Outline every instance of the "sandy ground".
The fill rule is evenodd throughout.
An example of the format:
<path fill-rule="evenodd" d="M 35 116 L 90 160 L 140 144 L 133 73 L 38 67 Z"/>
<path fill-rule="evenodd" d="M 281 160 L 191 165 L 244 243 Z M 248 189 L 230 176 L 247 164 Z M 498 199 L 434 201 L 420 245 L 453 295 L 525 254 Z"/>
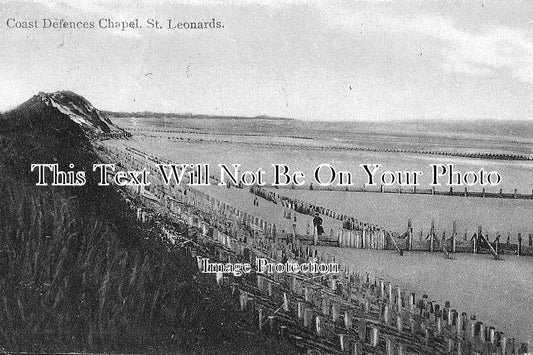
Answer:
<path fill-rule="evenodd" d="M 390 153 L 354 151 L 343 151 L 329 150 L 324 147 L 320 149 L 307 149 L 295 146 L 284 147 L 280 146 L 257 145 L 252 141 L 242 145 L 238 142 L 221 142 L 173 140 L 166 137 L 143 136 L 128 140 L 127 144 L 146 151 L 151 150 L 167 156 L 180 163 L 208 163 L 212 165 L 213 171 L 217 171 L 217 164 L 223 163 L 227 164 L 240 163 L 243 169 L 255 170 L 260 167 L 267 171 L 267 182 L 273 176 L 271 164 L 276 163 L 283 163 L 288 165 L 292 171 L 301 170 L 306 174 L 307 185 L 313 180 L 312 176 L 315 169 L 319 164 L 328 163 L 335 167 L 338 171 L 343 170 L 353 172 L 353 183 L 359 186 L 367 181 L 367 176 L 360 164 L 381 164 L 378 173 L 386 170 L 393 171 L 407 171 L 419 170 L 424 173 L 420 178 L 420 187 L 428 188 L 431 181 L 431 169 L 430 164 L 454 164 L 455 171 L 463 172 L 470 171 L 477 171 L 482 168 L 487 172 L 492 171 L 498 171 L 502 177 L 501 183 L 495 187 L 486 186 L 487 191 L 498 192 L 500 188 L 507 192 L 512 192 L 515 188 L 522 193 L 532 193 L 533 187 L 533 162 L 494 160 L 472 159 L 456 157 L 399 153 Z M 445 177 L 439 180 L 443 185 L 441 190 L 447 190 Z M 481 191 L 481 187 L 476 185 L 470 189 L 473 191 Z M 164 153 L 159 150 L 160 146 L 166 147 Z M 192 137 L 197 140 L 204 137 Z M 109 144 L 123 144 L 117 142 Z M 225 139 L 220 137 L 216 139 Z"/>
<path fill-rule="evenodd" d="M 411 218 L 415 232 L 428 231 L 433 219 L 438 232 L 446 230 L 450 234 L 455 220 L 459 235 L 463 236 L 465 232 L 470 236 L 476 232 L 479 224 L 490 234 L 491 241 L 500 232 L 504 241 L 507 237 L 507 233 L 511 233 L 511 240 L 515 242 L 518 232 L 525 236 L 533 232 L 533 200 L 519 200 L 484 198 L 470 198 L 443 196 L 350 193 L 318 191 L 292 191 L 288 189 L 280 189 L 279 193 L 296 197 L 375 224 L 396 232 L 404 232 L 407 226 L 407 220 Z M 178 163 L 210 163 L 212 174 L 218 175 L 217 163 L 229 164 L 238 162 L 248 169 L 263 167 L 267 175 L 272 173 L 268 169 L 272 162 L 283 162 L 292 167 L 314 167 L 320 162 L 328 162 L 339 167 L 354 166 L 362 161 L 406 168 L 412 168 L 421 164 L 426 166 L 430 158 L 426 156 L 400 155 L 396 157 L 380 153 L 358 152 L 307 151 L 287 148 L 241 146 L 234 144 L 225 144 L 176 142 L 158 138 L 141 137 L 126 141 L 126 144 L 166 158 Z M 522 190 L 529 190 L 532 184 L 530 163 L 506 162 L 458 159 L 459 164 L 472 164 L 477 167 L 482 166 L 498 169 L 507 179 L 507 186 L 522 186 Z M 441 161 L 448 161 L 451 157 L 432 157 Z M 108 144 L 120 145 L 124 142 L 116 141 Z M 158 149 L 164 145 L 165 151 Z"/>
<path fill-rule="evenodd" d="M 441 253 L 406 253 L 402 256 L 390 251 L 382 251 L 344 248 L 320 247 L 323 251 L 336 255 L 338 262 L 348 265 L 362 273 L 369 272 L 407 290 L 411 290 L 421 297 L 424 293 L 443 306 L 445 301 L 450 301 L 453 308 L 471 315 L 476 315 L 479 320 L 523 341 L 533 340 L 533 275 L 533 258 L 527 257 L 505 256 L 505 261 L 495 261 L 489 255 L 455 254 L 456 260 L 445 259 Z"/>
<path fill-rule="evenodd" d="M 474 314 L 482 321 L 493 326 L 522 341 L 533 340 L 533 303 L 533 258 L 506 256 L 504 261 L 495 261 L 488 255 L 456 254 L 456 260 L 447 260 L 439 253 L 407 253 L 402 257 L 391 251 L 382 251 L 323 247 L 325 251 L 336 255 L 341 263 L 350 265 L 362 272 L 369 271 L 420 295 L 426 293 L 434 300 L 442 304 L 447 300 L 459 311 Z M 404 231 L 408 218 L 412 218 L 415 231 L 422 229 L 427 232 L 431 219 L 436 221 L 437 230 L 450 230 L 455 219 L 460 234 L 467 230 L 471 235 L 479 223 L 490 233 L 502 232 L 502 236 L 506 239 L 506 231 L 529 233 L 533 232 L 533 201 L 385 194 L 340 193 L 279 190 L 280 194 L 291 195 L 356 217 L 361 220 L 382 225 L 393 230 Z M 377 161 L 410 166 L 415 161 L 427 163 L 427 156 L 420 159 L 407 155 L 405 161 L 394 163 L 398 158 L 371 153 L 357 156 L 344 152 L 310 152 L 286 149 L 204 143 L 172 142 L 164 138 L 144 138 L 127 141 L 111 141 L 112 146 L 125 144 L 180 163 L 209 163 L 216 167 L 217 163 L 233 163 L 237 161 L 247 167 L 270 166 L 270 162 L 275 161 L 304 166 L 310 166 L 319 161 L 341 164 L 359 163 L 363 158 L 371 162 Z M 283 208 L 259 198 L 259 207 L 252 204 L 254 196 L 246 190 L 211 186 L 204 191 L 238 208 L 249 212 L 277 225 L 278 230 L 290 230 L 294 221 L 283 218 Z M 510 162 L 489 162 L 512 174 L 512 186 L 524 179 L 529 190 L 531 183 L 531 167 L 518 164 L 513 167 Z M 304 233 L 311 217 L 297 214 L 297 233 Z M 340 222 L 324 217 L 324 225 L 326 232 L 340 227 Z M 159 150 L 164 145 L 165 151 Z"/>
<path fill-rule="evenodd" d="M 328 149 L 328 143 L 314 141 L 297 143 L 294 139 L 286 138 L 268 137 L 269 142 L 260 137 L 230 137 L 223 135 L 210 136 L 206 135 L 180 135 L 160 133 L 147 134 L 146 136 L 139 136 L 127 143 L 143 147 L 147 150 L 164 146 L 166 154 L 171 155 L 180 162 L 200 162 L 211 163 L 215 168 L 218 163 L 230 164 L 235 163 L 242 164 L 243 169 L 256 169 L 260 166 L 271 175 L 273 163 L 286 163 L 292 171 L 301 170 L 306 174 L 307 185 L 312 179 L 313 172 L 319 164 L 326 163 L 333 165 L 338 171 L 343 170 L 353 172 L 353 183 L 359 186 L 367 181 L 367 176 L 359 164 L 382 164 L 378 171 L 410 171 L 419 170 L 424 173 L 420 178 L 421 187 L 428 188 L 431 181 L 431 164 L 454 164 L 454 171 L 462 172 L 471 171 L 476 172 L 483 168 L 485 172 L 498 171 L 503 178 L 498 186 L 486 186 L 487 191 L 498 192 L 501 187 L 506 192 L 511 192 L 515 189 L 522 193 L 532 193 L 533 187 L 533 161 L 516 161 L 473 159 L 449 156 L 368 151 L 352 151 Z M 450 189 L 445 185 L 446 178 L 439 178 L 443 190 Z M 481 191 L 481 187 L 477 185 L 468 190 Z"/>
<path fill-rule="evenodd" d="M 270 223 L 275 223 L 278 231 L 284 230 L 288 231 L 292 230 L 292 225 L 296 224 L 296 230 L 298 234 L 306 234 L 307 230 L 312 234 L 312 216 L 296 213 L 296 222 L 292 218 L 291 220 L 284 218 L 284 208 L 280 205 L 275 204 L 258 197 L 259 206 L 254 206 L 253 203 L 255 196 L 246 189 L 230 188 L 231 189 L 215 186 L 201 188 L 202 191 L 221 200 L 226 202 L 235 207 L 261 218 Z M 342 223 L 335 219 L 330 218 L 326 216 L 321 216 L 323 219 L 323 227 L 325 232 L 329 234 L 331 229 L 336 231 L 342 228 Z"/>
<path fill-rule="evenodd" d="M 362 274 L 369 272 L 376 277 L 380 277 L 413 292 L 419 296 L 426 293 L 434 300 L 443 305 L 445 301 L 450 301 L 453 308 L 471 315 L 476 315 L 478 319 L 522 341 L 533 340 L 533 302 L 533 258 L 505 255 L 503 261 L 495 261 L 488 255 L 478 255 L 457 253 L 454 260 L 445 259 L 441 253 L 406 253 L 401 258 L 397 253 L 390 251 L 367 250 L 343 248 L 321 247 L 326 252 L 337 257 L 338 262 L 344 265 L 348 265 Z M 210 187 L 206 192 L 237 207 L 248 211 L 268 221 L 276 223 L 279 229 L 289 229 L 293 222 L 283 218 L 283 213 L 279 206 L 259 198 L 259 206 L 253 206 L 253 195 L 245 190 Z M 297 231 L 304 234 L 307 222 L 311 223 L 311 217 L 297 214 Z M 324 224 L 326 231 L 334 227 L 339 228 L 339 221 L 324 217 Z"/>
<path fill-rule="evenodd" d="M 521 233 L 527 244 L 527 235 L 533 231 L 533 200 L 492 199 L 482 198 L 469 198 L 446 196 L 364 193 L 348 193 L 324 191 L 307 191 L 285 190 L 279 192 L 285 195 L 301 199 L 333 209 L 340 213 L 355 216 L 361 220 L 380 225 L 387 229 L 401 233 L 406 231 L 408 218 L 412 220 L 413 229 L 416 235 L 421 231 L 427 234 L 430 228 L 431 221 L 435 221 L 435 227 L 438 233 L 445 231 L 450 235 L 455 221 L 459 238 L 463 238 L 466 232 L 468 241 L 477 230 L 477 226 L 482 226 L 484 232 L 489 234 L 490 241 L 494 240 L 497 234 L 501 233 L 501 241 L 505 242 L 507 235 L 511 232 L 511 241 L 517 242 L 517 233 Z"/>

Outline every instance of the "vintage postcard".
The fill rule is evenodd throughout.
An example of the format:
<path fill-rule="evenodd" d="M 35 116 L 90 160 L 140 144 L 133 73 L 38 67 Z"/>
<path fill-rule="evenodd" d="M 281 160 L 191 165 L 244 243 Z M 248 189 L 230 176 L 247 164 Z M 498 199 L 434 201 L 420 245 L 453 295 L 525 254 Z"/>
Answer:
<path fill-rule="evenodd" d="M 526 0 L 352 0 L 340 1 L 278 0 L 32 1 L 0 0 L 0 353 L 11 354 L 385 354 L 509 355 L 533 353 L 533 2 Z"/>

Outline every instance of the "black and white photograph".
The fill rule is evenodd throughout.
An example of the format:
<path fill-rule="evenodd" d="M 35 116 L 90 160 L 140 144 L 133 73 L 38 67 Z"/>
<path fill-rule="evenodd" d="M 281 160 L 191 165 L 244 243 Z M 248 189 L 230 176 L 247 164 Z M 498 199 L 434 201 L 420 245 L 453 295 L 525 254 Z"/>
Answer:
<path fill-rule="evenodd" d="M 0 0 L 0 354 L 169 354 L 524 355 L 533 354 L 533 23 L 532 0 L 131 0 Z"/>

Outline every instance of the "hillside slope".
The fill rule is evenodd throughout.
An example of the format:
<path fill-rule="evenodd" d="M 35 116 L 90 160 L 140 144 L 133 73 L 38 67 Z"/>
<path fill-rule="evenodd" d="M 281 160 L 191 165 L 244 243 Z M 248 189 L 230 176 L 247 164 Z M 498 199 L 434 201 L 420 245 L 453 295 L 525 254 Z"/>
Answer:
<path fill-rule="evenodd" d="M 0 115 L 0 210 L 0 352 L 68 352 L 73 351 L 167 353 L 291 353 L 291 349 L 257 333 L 242 337 L 234 335 L 249 330 L 250 326 L 226 301 L 220 290 L 199 280 L 194 262 L 186 253 L 166 242 L 154 226 L 138 224 L 127 203 L 115 189 L 98 187 L 89 177 L 86 185 L 78 187 L 35 186 L 36 174 L 30 172 L 30 163 L 56 163 L 65 170 L 71 162 L 79 170 L 90 171 L 97 158 L 84 127 L 64 113 L 65 109 L 46 102 L 38 95 L 11 112 Z M 63 98 L 70 113 L 77 96 Z"/>

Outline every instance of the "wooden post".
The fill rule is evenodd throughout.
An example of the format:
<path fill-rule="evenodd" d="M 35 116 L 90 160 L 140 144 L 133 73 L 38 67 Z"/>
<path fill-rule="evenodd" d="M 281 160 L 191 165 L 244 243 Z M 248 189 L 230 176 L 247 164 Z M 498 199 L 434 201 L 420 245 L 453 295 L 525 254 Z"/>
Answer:
<path fill-rule="evenodd" d="M 522 242 L 521 233 L 518 233 L 518 240 L 517 255 L 520 256 L 522 255 L 522 244 L 521 246 Z M 144 220 L 143 221 L 144 223 Z"/>
<path fill-rule="evenodd" d="M 476 317 L 476 316 L 471 315 L 468 323 L 469 325 L 469 327 L 467 331 L 467 339 L 471 341 L 473 341 L 473 340 L 475 336 Z"/>
<path fill-rule="evenodd" d="M 477 329 L 477 336 L 479 340 L 483 342 L 484 341 L 483 326 L 483 322 L 479 321 L 475 323 L 475 332 Z M 476 334 L 474 332 L 474 338 Z"/>
<path fill-rule="evenodd" d="M 396 327 L 399 332 L 402 332 L 403 328 L 403 320 L 401 316 L 402 315 L 397 315 L 396 320 Z"/>
<path fill-rule="evenodd" d="M 336 304 L 336 303 L 332 305 L 332 318 L 333 322 L 336 322 L 338 320 L 340 313 L 340 308 L 339 304 Z"/>
<path fill-rule="evenodd" d="M 416 334 L 417 330 L 417 323 L 413 317 L 412 314 L 409 319 L 409 323 L 411 332 L 411 334 Z"/>
<path fill-rule="evenodd" d="M 346 345 L 345 343 L 346 339 L 346 334 L 342 333 L 340 333 L 339 336 L 340 347 L 343 352 L 346 350 Z"/>
<path fill-rule="evenodd" d="M 459 338 L 457 339 L 457 343 L 456 354 L 458 355 L 462 355 L 464 354 L 463 349 L 465 346 L 463 344 L 463 339 Z"/>
<path fill-rule="evenodd" d="M 290 242 L 295 243 L 296 239 L 296 223 L 293 223 L 292 226 L 292 241 Z"/>
<path fill-rule="evenodd" d="M 371 326 L 370 335 L 370 345 L 373 347 L 377 347 L 377 346 L 379 342 L 379 331 L 377 327 L 375 327 Z"/>
<path fill-rule="evenodd" d="M 452 231 L 452 252 L 455 253 L 456 251 L 456 242 L 457 236 L 456 225 L 456 221 L 453 222 Z"/>
<path fill-rule="evenodd" d="M 396 297 L 397 297 L 396 301 L 397 305 L 397 311 L 400 312 L 401 312 L 403 307 L 402 300 L 402 295 L 401 291 L 400 286 L 396 286 L 397 293 Z"/>
<path fill-rule="evenodd" d="M 304 327 L 308 327 L 309 329 L 312 325 L 313 317 L 313 310 L 308 308 L 306 308 L 304 312 Z"/>
<path fill-rule="evenodd" d="M 353 355 L 363 355 L 363 350 L 361 342 L 358 341 L 353 343 L 352 354 Z"/>
<path fill-rule="evenodd" d="M 363 320 L 362 321 L 358 323 L 358 327 L 357 331 L 358 337 L 361 342 L 365 342 L 365 341 L 367 338 L 367 327 L 366 322 L 367 321 Z"/>
<path fill-rule="evenodd" d="M 324 297 L 321 302 L 322 308 L 322 312 L 325 316 L 329 315 L 329 305 L 327 301 L 326 297 Z"/>
<path fill-rule="evenodd" d="M 346 329 L 351 329 L 352 327 L 352 317 L 349 311 L 347 309 L 344 314 L 344 325 Z"/>
<path fill-rule="evenodd" d="M 444 309 L 447 314 L 447 323 L 450 327 L 453 323 L 453 314 L 454 314 L 452 309 L 448 307 Z M 449 303 L 448 301 L 447 303 Z"/>
<path fill-rule="evenodd" d="M 408 221 L 408 235 L 407 248 L 410 252 L 412 250 L 413 232 L 412 223 L 410 218 Z"/>
<path fill-rule="evenodd" d="M 270 333 L 273 334 L 275 329 L 275 327 L 274 323 L 275 317 L 273 315 L 269 315 L 271 316 L 268 316 L 269 328 Z"/>
<path fill-rule="evenodd" d="M 489 330 L 489 339 L 490 343 L 494 346 L 496 342 L 496 334 L 495 329 L 494 327 L 490 327 Z"/>
<path fill-rule="evenodd" d="M 456 323 L 456 331 L 458 336 L 462 336 L 463 326 L 462 324 L 463 320 L 463 315 L 459 316 L 459 314 L 457 314 Z"/>
<path fill-rule="evenodd" d="M 434 250 L 434 244 L 435 232 L 434 221 L 431 222 L 430 235 L 429 233 L 430 241 L 430 252 L 433 252 Z"/>
<path fill-rule="evenodd" d="M 500 346 L 501 354 L 503 355 L 507 355 L 507 338 L 502 332 L 500 340 Z"/>
<path fill-rule="evenodd" d="M 450 353 L 452 352 L 454 347 L 454 343 L 453 339 L 447 337 L 445 346 L 446 344 L 445 350 L 446 348 L 446 353 Z"/>
<path fill-rule="evenodd" d="M 241 311 L 247 310 L 246 309 L 248 297 L 248 295 L 245 291 L 241 291 L 239 295 L 240 297 L 239 299 L 240 303 L 240 307 Z"/>
<path fill-rule="evenodd" d="M 386 337 L 386 354 L 389 355 L 394 355 L 394 349 L 392 339 L 390 337 Z"/>
<path fill-rule="evenodd" d="M 257 275 L 257 288 L 260 290 L 264 289 L 263 288 L 263 276 L 259 275 Z"/>
<path fill-rule="evenodd" d="M 262 330 L 263 322 L 263 310 L 264 309 L 260 308 L 258 310 L 258 320 L 259 330 Z"/>
<path fill-rule="evenodd" d="M 331 290 L 335 292 L 337 289 L 337 281 L 336 279 L 332 277 L 330 280 L 330 284 Z"/>
<path fill-rule="evenodd" d="M 365 298 L 364 303 L 364 305 L 365 313 L 369 313 L 371 308 L 370 303 L 368 298 Z"/>
<path fill-rule="evenodd" d="M 383 313 L 383 322 L 387 325 L 391 324 L 390 323 L 389 305 L 388 304 L 384 304 Z"/>
<path fill-rule="evenodd" d="M 402 343 L 398 343 L 398 355 L 406 355 L 406 348 L 405 344 Z"/>

